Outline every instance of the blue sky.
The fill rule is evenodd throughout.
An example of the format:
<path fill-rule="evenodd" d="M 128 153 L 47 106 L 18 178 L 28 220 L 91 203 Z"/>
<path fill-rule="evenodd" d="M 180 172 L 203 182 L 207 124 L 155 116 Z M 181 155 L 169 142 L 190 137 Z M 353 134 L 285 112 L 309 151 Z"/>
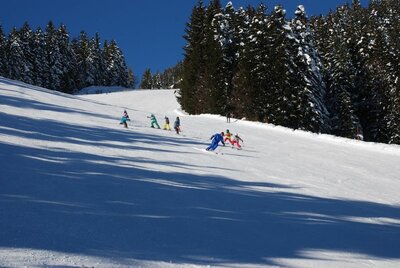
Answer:
<path fill-rule="evenodd" d="M 40 26 L 44 28 L 48 21 L 52 20 L 57 26 L 63 23 L 68 27 L 71 37 L 77 37 L 80 31 L 85 30 L 91 37 L 98 31 L 102 40 L 115 39 L 123 51 L 128 65 L 132 68 L 139 79 L 146 68 L 150 68 L 152 72 L 161 71 L 174 65 L 183 58 L 182 54 L 185 43 L 183 36 L 186 23 L 197 0 L 70 0 L 66 1 L 56 0 L 0 0 L 1 11 L 0 16 L 0 23 L 7 34 L 13 26 L 21 27 L 24 21 L 28 21 L 32 29 Z M 347 0 L 264 0 L 263 2 L 270 8 L 277 4 L 283 4 L 289 15 L 293 13 L 297 5 L 303 4 L 309 15 L 325 14 L 339 5 L 345 3 Z M 259 0 L 238 0 L 232 1 L 235 7 L 251 5 L 256 7 L 261 1 Z M 221 0 L 223 6 L 229 1 Z M 365 6 L 368 0 L 361 0 Z"/>

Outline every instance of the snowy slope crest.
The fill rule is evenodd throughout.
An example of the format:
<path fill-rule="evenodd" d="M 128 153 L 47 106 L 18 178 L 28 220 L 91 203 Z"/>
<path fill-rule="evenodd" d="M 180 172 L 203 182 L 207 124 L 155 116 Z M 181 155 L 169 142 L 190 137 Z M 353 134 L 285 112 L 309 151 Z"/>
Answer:
<path fill-rule="evenodd" d="M 89 86 L 91 87 L 84 88 L 80 90 L 75 94 L 78 95 L 97 94 L 104 94 L 116 92 L 126 91 L 133 90 L 126 88 L 117 86 L 113 87 L 109 86 Z"/>
<path fill-rule="evenodd" d="M 228 124 L 223 117 L 212 115 L 190 116 L 181 111 L 172 90 L 119 92 L 104 94 L 72 96 L 0 78 L 0 267 L 400 267 L 400 151 L 398 146 L 367 143 L 291 130 L 285 128 L 233 119 Z M 202 151 L 210 142 L 210 135 L 227 129 L 243 137 L 243 151 L 228 146 L 216 148 L 222 154 L 209 154 Z M 154 113 L 162 129 L 166 115 L 172 123 L 178 116 L 183 130 L 179 136 L 173 131 L 151 128 L 148 116 Z M 131 119 L 126 130 L 118 122 L 125 108 Z"/>

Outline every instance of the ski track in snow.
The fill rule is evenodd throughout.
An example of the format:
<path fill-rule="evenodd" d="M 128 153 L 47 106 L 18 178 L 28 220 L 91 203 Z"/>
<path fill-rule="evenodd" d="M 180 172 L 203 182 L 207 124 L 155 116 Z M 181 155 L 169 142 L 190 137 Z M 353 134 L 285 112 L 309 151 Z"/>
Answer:
<path fill-rule="evenodd" d="M 287 129 L 282 127 L 234 119 L 228 125 L 224 117 L 213 115 L 188 115 L 181 110 L 171 90 L 140 90 L 88 95 L 71 96 L 0 77 L 0 267 L 292 267 L 400 267 L 400 146 L 369 143 Z M 228 146 L 216 148 L 219 154 L 201 151 L 209 145 L 211 135 L 228 129 L 244 138 L 243 150 L 232 149 Z M 150 128 L 150 113 L 155 114 L 162 128 L 164 116 L 168 116 L 172 125 L 178 115 L 181 119 L 182 133 Z M 125 108 L 131 117 L 126 130 L 118 122 Z"/>

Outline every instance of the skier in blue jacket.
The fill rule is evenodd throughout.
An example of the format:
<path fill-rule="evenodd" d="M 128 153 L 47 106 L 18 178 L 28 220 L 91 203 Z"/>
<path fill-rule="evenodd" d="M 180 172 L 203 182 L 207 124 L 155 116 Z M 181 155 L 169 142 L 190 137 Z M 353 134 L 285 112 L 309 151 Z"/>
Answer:
<path fill-rule="evenodd" d="M 218 146 L 219 142 L 221 142 L 225 147 L 224 138 L 224 132 L 220 132 L 222 133 L 217 133 L 215 134 L 210 138 L 212 141 L 210 146 L 205 149 L 208 151 L 214 151 Z"/>
<path fill-rule="evenodd" d="M 126 110 L 124 110 L 124 113 L 122 117 L 121 116 L 120 124 L 123 124 L 125 128 L 128 128 L 127 121 L 131 121 L 130 120 L 129 116 Z"/>

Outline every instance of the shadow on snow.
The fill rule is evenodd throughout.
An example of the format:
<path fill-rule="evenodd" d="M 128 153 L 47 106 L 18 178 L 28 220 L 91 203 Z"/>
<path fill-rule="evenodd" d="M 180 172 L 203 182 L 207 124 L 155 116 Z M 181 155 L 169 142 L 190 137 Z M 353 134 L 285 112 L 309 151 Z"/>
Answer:
<path fill-rule="evenodd" d="M 196 175 L 188 171 L 183 173 L 154 171 L 140 167 L 140 163 L 164 166 L 182 166 L 182 163 L 173 160 L 161 162 L 141 157 L 120 158 L 63 150 L 29 148 L 0 142 L 0 161 L 2 168 L 0 179 L 0 248 L 29 248 L 125 259 L 133 258 L 143 260 L 206 264 L 243 263 L 262 264 L 276 264 L 271 258 L 308 258 L 301 253 L 310 249 L 358 253 L 381 258 L 400 258 L 400 225 L 388 222 L 400 222 L 400 208 L 369 202 L 332 199 L 292 193 L 287 186 L 277 184 L 254 182 L 242 182 L 225 177 L 208 175 Z M 0 128 L 0 133 L 37 140 L 66 142 L 116 148 L 107 141 L 123 141 L 132 144 L 126 150 L 149 150 L 138 145 L 138 141 L 151 143 L 161 137 L 117 130 L 75 126 L 49 120 L 18 120 L 12 115 L 0 114 L 2 122 L 13 128 Z M 194 146 L 195 140 L 162 137 L 162 141 L 180 146 Z M 371 218 L 390 219 L 387 223 L 376 224 L 367 222 Z M 257 191 L 252 187 L 262 188 L 266 191 Z"/>

